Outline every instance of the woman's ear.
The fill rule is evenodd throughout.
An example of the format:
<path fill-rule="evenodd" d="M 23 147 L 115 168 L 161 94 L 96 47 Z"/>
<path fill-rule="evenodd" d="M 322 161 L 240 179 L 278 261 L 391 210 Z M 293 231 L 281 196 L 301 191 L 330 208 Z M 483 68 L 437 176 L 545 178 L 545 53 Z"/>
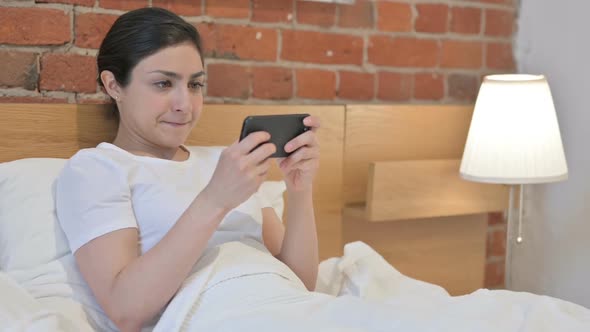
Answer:
<path fill-rule="evenodd" d="M 115 77 L 113 73 L 107 70 L 105 70 L 100 73 L 100 78 L 106 91 L 109 96 L 118 101 L 121 100 L 122 90 Z"/>

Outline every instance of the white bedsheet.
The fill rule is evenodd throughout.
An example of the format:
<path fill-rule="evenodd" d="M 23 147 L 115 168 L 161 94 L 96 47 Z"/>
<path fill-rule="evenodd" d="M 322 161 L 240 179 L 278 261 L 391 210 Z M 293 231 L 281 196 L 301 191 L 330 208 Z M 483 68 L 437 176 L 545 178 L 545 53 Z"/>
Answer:
<path fill-rule="evenodd" d="M 63 308 L 50 305 L 36 299 L 7 275 L 0 271 L 0 331 L 21 332 L 45 332 L 50 331 L 79 332 L 90 331 L 84 328 L 85 323 L 80 324 L 70 319 L 67 314 L 64 314 Z"/>
<path fill-rule="evenodd" d="M 187 331 L 199 329 L 221 331 L 403 331 L 503 331 L 536 332 L 555 331 L 590 332 L 590 310 L 571 303 L 548 297 L 516 292 L 481 290 L 467 296 L 451 297 L 442 288 L 403 276 L 367 245 L 358 242 L 346 245 L 344 257 L 327 260 L 322 263 L 318 291 L 323 293 L 306 293 L 300 286 L 272 275 L 250 276 L 235 279 L 204 292 L 203 281 L 187 282 L 165 312 L 153 331 Z M 222 249 L 228 258 L 240 254 L 238 247 L 229 246 Z"/>
<path fill-rule="evenodd" d="M 368 246 L 360 242 L 346 244 L 343 257 L 330 259 L 321 263 L 317 292 L 306 292 L 303 286 L 288 270 L 265 273 L 253 273 L 221 282 L 216 276 L 223 270 L 231 271 L 245 257 L 243 246 L 230 244 L 222 247 L 216 255 L 225 257 L 215 264 L 207 266 L 200 275 L 189 278 L 167 308 L 153 330 L 157 332 L 206 330 L 211 331 L 385 331 L 465 331 L 540 332 L 551 331 L 590 332 L 590 310 L 568 302 L 548 297 L 516 292 L 480 290 L 467 296 L 452 297 L 441 287 L 412 279 L 401 274 Z M 81 315 L 78 307 L 67 305 L 67 299 L 35 298 L 8 276 L 0 272 L 0 331 L 65 331 L 90 331 L 89 324 L 77 320 Z M 250 265 L 263 264 L 266 255 L 248 255 Z"/>

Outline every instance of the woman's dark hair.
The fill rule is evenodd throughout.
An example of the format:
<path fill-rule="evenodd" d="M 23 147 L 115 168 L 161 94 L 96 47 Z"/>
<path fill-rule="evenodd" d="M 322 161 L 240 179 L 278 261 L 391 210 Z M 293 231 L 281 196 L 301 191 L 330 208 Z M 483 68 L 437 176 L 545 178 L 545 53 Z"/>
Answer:
<path fill-rule="evenodd" d="M 123 87 L 128 86 L 133 68 L 144 58 L 151 55 L 164 48 L 186 42 L 192 43 L 201 55 L 201 61 L 203 61 L 202 45 L 200 37 L 196 28 L 177 15 L 167 10 L 160 8 L 143 8 L 131 11 L 120 16 L 111 27 L 102 42 L 97 57 L 97 63 L 99 76 L 98 80 L 99 86 L 104 87 L 99 75 L 102 71 L 107 70 L 113 73 L 117 82 Z"/>

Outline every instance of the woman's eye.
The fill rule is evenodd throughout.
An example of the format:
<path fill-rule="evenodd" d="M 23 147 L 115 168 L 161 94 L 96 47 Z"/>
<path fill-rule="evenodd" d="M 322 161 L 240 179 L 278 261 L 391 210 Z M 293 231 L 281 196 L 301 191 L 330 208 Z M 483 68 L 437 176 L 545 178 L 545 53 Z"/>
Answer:
<path fill-rule="evenodd" d="M 156 86 L 162 89 L 171 87 L 171 82 L 169 81 L 160 81 L 153 84 Z"/>
<path fill-rule="evenodd" d="M 193 90 L 200 90 L 204 85 L 203 83 L 199 82 L 193 82 L 189 83 L 189 88 Z"/>

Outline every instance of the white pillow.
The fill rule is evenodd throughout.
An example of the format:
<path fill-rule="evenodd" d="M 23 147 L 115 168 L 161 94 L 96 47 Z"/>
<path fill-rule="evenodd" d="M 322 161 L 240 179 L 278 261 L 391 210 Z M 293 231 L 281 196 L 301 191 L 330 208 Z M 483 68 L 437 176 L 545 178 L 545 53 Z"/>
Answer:
<path fill-rule="evenodd" d="M 70 252 L 65 236 L 60 227 L 55 213 L 54 194 L 54 183 L 67 159 L 47 158 L 28 158 L 0 164 L 0 269 L 7 270 L 32 268 L 59 258 Z"/>
<path fill-rule="evenodd" d="M 23 330 L 32 331 L 36 328 L 43 330 L 92 331 L 99 314 L 95 311 L 89 312 L 87 317 L 84 307 L 91 308 L 96 305 L 90 291 L 78 271 L 66 238 L 59 224 L 55 211 L 55 182 L 67 160 L 54 158 L 28 158 L 0 164 L 0 270 L 4 270 L 26 292 L 45 308 L 51 308 L 55 314 L 59 311 L 59 317 L 52 314 L 47 316 L 45 311 L 37 311 L 40 317 L 29 317 L 24 320 Z M 76 328 L 48 328 L 47 323 L 59 323 L 66 318 Z"/>

